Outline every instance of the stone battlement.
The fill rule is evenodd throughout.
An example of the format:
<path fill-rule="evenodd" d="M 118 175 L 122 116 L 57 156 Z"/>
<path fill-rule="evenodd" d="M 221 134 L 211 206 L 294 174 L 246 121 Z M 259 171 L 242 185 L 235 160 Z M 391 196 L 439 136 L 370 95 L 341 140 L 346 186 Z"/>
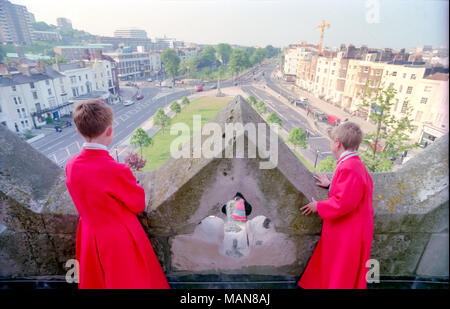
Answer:
<path fill-rule="evenodd" d="M 278 138 L 278 165 L 272 169 L 259 169 L 262 158 L 226 158 L 170 159 L 157 170 L 150 172 L 139 172 L 135 174 L 146 193 L 147 208 L 141 220 L 166 274 L 172 277 L 207 275 L 299 276 L 303 272 L 320 236 L 322 222 L 318 216 L 302 216 L 298 209 L 313 197 L 317 199 L 326 199 L 327 191 L 317 187 L 311 174 L 284 143 Z M 0 277 L 64 275 L 67 271 L 64 267 L 66 261 L 75 258 L 75 239 L 78 215 L 65 185 L 65 172 L 1 125 L 0 127 Z M 381 276 L 415 276 L 439 278 L 448 277 L 448 233 L 449 211 L 448 134 L 435 142 L 394 172 L 371 174 L 374 182 L 374 237 L 371 257 L 379 261 Z M 266 123 L 241 96 L 238 96 L 211 120 L 223 128 L 226 123 Z M 241 192 L 253 209 L 246 222 L 232 225 L 221 209 L 237 192 Z M 222 136 L 226 142 L 222 150 L 235 145 L 240 138 L 244 139 L 247 151 L 253 140 L 246 133 L 238 136 Z"/>

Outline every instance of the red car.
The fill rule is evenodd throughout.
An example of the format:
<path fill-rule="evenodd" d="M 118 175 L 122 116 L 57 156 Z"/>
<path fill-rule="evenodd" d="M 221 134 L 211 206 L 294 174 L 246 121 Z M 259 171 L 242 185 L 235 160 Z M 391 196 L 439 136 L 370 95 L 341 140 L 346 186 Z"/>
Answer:
<path fill-rule="evenodd" d="M 332 124 L 336 126 L 338 126 L 340 124 L 341 120 L 336 116 L 332 115 L 328 115 L 327 120 Z"/>
<path fill-rule="evenodd" d="M 203 87 L 201 86 L 196 86 L 195 89 L 196 92 L 200 92 L 203 91 Z"/>
<path fill-rule="evenodd" d="M 143 95 L 139 95 L 135 98 L 138 100 L 140 100 L 144 98 L 144 96 Z"/>

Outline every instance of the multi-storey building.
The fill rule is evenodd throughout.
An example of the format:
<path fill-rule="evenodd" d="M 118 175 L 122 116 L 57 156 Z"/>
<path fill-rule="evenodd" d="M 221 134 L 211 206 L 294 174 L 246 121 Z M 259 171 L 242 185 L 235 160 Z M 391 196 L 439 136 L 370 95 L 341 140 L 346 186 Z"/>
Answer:
<path fill-rule="evenodd" d="M 45 124 L 48 117 L 55 119 L 71 113 L 73 109 L 74 101 L 102 97 L 108 104 L 117 92 L 114 82 L 113 66 L 109 61 L 96 59 L 91 61 L 86 60 L 75 63 L 63 64 L 57 64 L 45 67 L 41 62 L 31 65 L 20 64 L 19 71 L 10 72 L 5 64 L 0 66 L 0 123 L 9 127 L 12 131 L 21 132 Z"/>
<path fill-rule="evenodd" d="M 424 146 L 433 142 L 438 138 L 449 132 L 449 74 L 435 73 L 424 78 L 418 86 L 415 99 L 413 101 L 413 105 L 416 113 L 413 116 L 415 122 L 421 122 L 415 135 L 415 139 Z"/>
<path fill-rule="evenodd" d="M 161 55 L 159 52 L 152 51 L 148 53 L 150 54 L 149 55 L 150 63 L 149 61 L 150 69 L 150 75 L 153 76 L 157 74 L 161 71 L 162 67 L 161 59 Z"/>
<path fill-rule="evenodd" d="M 119 38 L 128 38 L 143 39 L 147 39 L 147 34 L 145 30 L 138 29 L 132 28 L 125 28 L 123 29 L 119 29 L 115 31 L 114 32 L 114 37 Z"/>
<path fill-rule="evenodd" d="M 130 53 L 107 53 L 104 55 L 110 56 L 117 63 L 118 71 L 119 71 L 118 76 L 120 80 L 132 80 L 137 78 L 141 78 L 150 76 L 151 69 L 150 64 L 150 54 L 146 52 L 141 53 L 137 52 L 132 52 Z"/>
<path fill-rule="evenodd" d="M 33 44 L 34 39 L 32 25 L 34 18 L 32 14 L 28 12 L 25 6 L 13 4 L 6 0 L 0 0 L 0 42 L 3 43 L 25 45 L 29 45 Z"/>
<path fill-rule="evenodd" d="M 299 59 L 297 72 L 296 83 L 299 87 L 307 91 L 312 92 L 314 88 L 314 84 L 316 75 L 316 71 L 318 56 L 314 55 L 310 52 L 311 53 L 305 53 L 304 56 Z"/>
<path fill-rule="evenodd" d="M 72 29 L 72 24 L 71 20 L 70 20 L 66 18 L 61 17 L 56 19 L 57 23 L 57 26 L 64 29 Z"/>
<path fill-rule="evenodd" d="M 62 38 L 58 32 L 50 31 L 38 31 L 34 30 L 33 33 L 35 41 L 61 41 Z"/>
<path fill-rule="evenodd" d="M 26 65 L 20 66 L 20 71 L 14 72 L 9 72 L 5 65 L 1 64 L 0 89 L 0 123 L 6 126 L 11 130 L 17 132 L 24 132 L 32 127 L 44 125 L 47 117 L 58 118 L 63 114 L 70 112 L 69 103 L 64 94 L 59 91 L 64 82 L 64 76 L 50 68 L 46 68 L 41 64 L 33 67 Z"/>

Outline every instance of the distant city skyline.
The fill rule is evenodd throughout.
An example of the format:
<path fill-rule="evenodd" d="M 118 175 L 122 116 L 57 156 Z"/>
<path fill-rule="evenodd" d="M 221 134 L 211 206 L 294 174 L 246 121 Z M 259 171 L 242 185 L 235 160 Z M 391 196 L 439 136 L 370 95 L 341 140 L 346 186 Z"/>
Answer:
<path fill-rule="evenodd" d="M 435 48 L 442 46 L 448 47 L 448 16 L 449 2 L 444 0 L 346 0 L 343 6 L 343 1 L 331 0 L 307 0 L 303 1 L 285 0 L 154 0 L 147 1 L 135 0 L 120 1 L 102 0 L 58 0 L 9 0 L 13 3 L 25 5 L 37 20 L 56 25 L 56 17 L 66 17 L 72 21 L 74 29 L 83 30 L 95 35 L 113 36 L 115 30 L 125 28 L 136 28 L 145 30 L 149 37 L 172 37 L 183 41 L 207 44 L 227 43 L 248 46 L 265 46 L 269 44 L 279 48 L 305 40 L 312 44 L 318 44 L 321 30 L 314 28 L 324 20 L 332 25 L 325 33 L 324 46 L 336 47 L 343 43 L 357 46 L 366 45 L 373 48 L 412 48 L 423 45 L 431 45 Z"/>

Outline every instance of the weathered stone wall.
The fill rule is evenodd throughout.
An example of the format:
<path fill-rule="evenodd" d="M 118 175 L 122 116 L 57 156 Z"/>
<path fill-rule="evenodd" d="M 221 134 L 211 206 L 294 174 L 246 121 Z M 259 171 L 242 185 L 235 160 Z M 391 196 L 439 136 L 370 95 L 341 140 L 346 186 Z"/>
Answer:
<path fill-rule="evenodd" d="M 275 169 L 261 170 L 258 163 L 265 160 L 260 157 L 254 159 L 170 159 L 157 171 L 135 174 L 147 193 L 147 212 L 142 221 L 167 275 L 212 274 L 301 275 L 320 236 L 321 222 L 317 216 L 302 216 L 299 210 L 311 197 L 326 198 L 326 190 L 316 188 L 311 174 L 281 140 L 278 140 L 278 165 Z M 78 216 L 65 186 L 64 172 L 5 128 L 0 125 L 0 277 L 14 277 L 65 274 L 64 263 L 75 256 L 75 234 Z M 371 257 L 380 261 L 381 275 L 400 276 L 414 275 L 436 277 L 448 277 L 448 134 L 428 147 L 395 172 L 372 174 L 374 189 L 375 230 Z M 237 192 L 241 192 L 253 208 L 247 227 L 250 252 L 242 257 L 228 256 L 221 253 L 223 234 L 220 228 L 227 218 L 220 209 Z M 236 122 L 245 124 L 264 122 L 241 97 L 237 97 L 212 120 L 223 128 L 225 123 Z M 246 146 L 249 140 L 247 133 L 244 137 Z M 230 139 L 232 146 L 236 140 Z"/>

